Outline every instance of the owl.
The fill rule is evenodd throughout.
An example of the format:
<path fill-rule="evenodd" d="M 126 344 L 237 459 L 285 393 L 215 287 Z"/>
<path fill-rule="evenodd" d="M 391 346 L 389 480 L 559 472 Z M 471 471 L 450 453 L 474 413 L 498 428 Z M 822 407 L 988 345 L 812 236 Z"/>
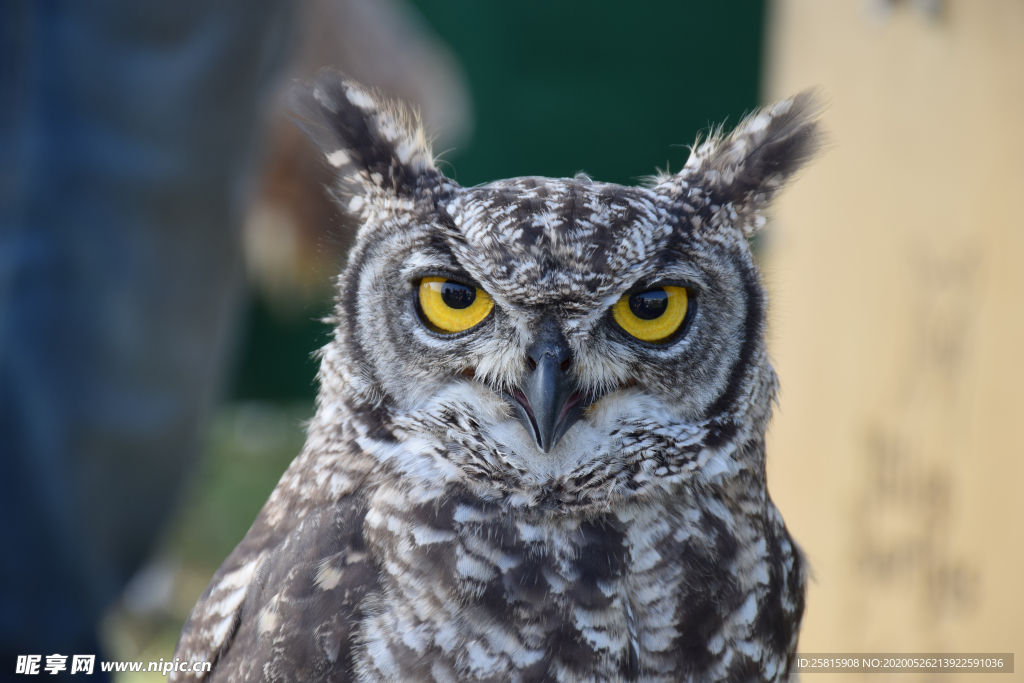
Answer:
<path fill-rule="evenodd" d="M 576 178 L 523 177 L 464 188 L 438 171 L 422 129 L 406 110 L 336 73 L 323 73 L 297 98 L 298 121 L 336 171 L 335 198 L 362 226 L 337 284 L 333 338 L 321 352 L 318 399 L 304 448 L 283 476 L 248 533 L 218 571 L 183 627 L 170 680 L 387 682 L 782 681 L 789 679 L 804 603 L 806 569 L 765 484 L 765 434 L 778 384 L 765 346 L 766 296 L 747 240 L 763 225 L 766 206 L 819 145 L 815 96 L 806 92 L 749 115 L 731 134 L 716 133 L 694 147 L 685 168 L 635 188 Z M 210 662 L 211 672 L 187 672 L 194 662 Z"/>

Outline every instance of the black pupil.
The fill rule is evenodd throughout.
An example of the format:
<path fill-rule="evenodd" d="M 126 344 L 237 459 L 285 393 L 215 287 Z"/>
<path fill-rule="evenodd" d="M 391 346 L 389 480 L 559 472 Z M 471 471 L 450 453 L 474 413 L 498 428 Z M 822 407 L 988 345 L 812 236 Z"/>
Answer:
<path fill-rule="evenodd" d="M 475 288 L 454 282 L 447 281 L 442 284 L 441 293 L 442 299 L 447 306 L 454 309 L 464 309 L 470 306 L 474 301 L 476 297 L 476 293 Z"/>
<path fill-rule="evenodd" d="M 658 289 L 630 295 L 629 300 L 629 307 L 632 313 L 637 317 L 643 320 L 652 320 L 657 318 L 664 314 L 667 309 L 668 303 L 668 293 L 662 289 Z"/>

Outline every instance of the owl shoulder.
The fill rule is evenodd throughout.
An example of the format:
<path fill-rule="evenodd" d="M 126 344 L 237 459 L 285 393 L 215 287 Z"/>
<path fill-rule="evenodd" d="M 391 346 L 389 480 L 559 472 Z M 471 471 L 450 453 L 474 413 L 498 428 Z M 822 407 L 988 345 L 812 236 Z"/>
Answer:
<path fill-rule="evenodd" d="M 171 672 L 169 681 L 229 681 L 260 680 L 275 671 L 304 680 L 348 680 L 351 669 L 350 634 L 359 619 L 362 599 L 377 586 L 377 573 L 364 547 L 362 527 L 366 511 L 365 497 L 358 488 L 357 474 L 333 453 L 306 449 L 289 468 L 243 540 L 219 568 L 184 625 L 174 656 L 184 661 L 212 663 L 210 673 Z"/>

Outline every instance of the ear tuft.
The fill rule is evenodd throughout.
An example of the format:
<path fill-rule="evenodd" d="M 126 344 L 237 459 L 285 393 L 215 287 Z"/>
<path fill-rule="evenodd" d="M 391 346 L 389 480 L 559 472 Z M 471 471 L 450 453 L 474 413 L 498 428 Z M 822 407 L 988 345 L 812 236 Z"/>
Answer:
<path fill-rule="evenodd" d="M 706 220 L 727 206 L 736 228 L 748 237 L 765 222 L 757 214 L 771 202 L 788 180 L 817 152 L 821 145 L 821 133 L 818 117 L 821 110 L 820 98 L 814 91 L 808 90 L 764 108 L 748 116 L 728 136 L 717 132 L 705 141 L 696 145 L 683 169 L 673 177 L 661 178 L 655 189 L 670 197 L 688 212 L 702 214 Z"/>
<path fill-rule="evenodd" d="M 418 118 L 400 105 L 334 71 L 324 69 L 312 82 L 297 89 L 292 100 L 296 123 L 322 150 L 328 164 L 338 169 L 341 197 L 370 199 L 370 195 L 410 198 L 429 192 L 445 180 L 434 164 L 430 147 Z"/>

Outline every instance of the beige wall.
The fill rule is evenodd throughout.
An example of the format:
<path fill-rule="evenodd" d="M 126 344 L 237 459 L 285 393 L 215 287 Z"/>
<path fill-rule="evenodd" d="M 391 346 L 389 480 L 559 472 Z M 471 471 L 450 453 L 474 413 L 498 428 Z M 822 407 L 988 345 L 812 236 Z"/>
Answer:
<path fill-rule="evenodd" d="M 766 236 L 765 271 L 771 293 L 771 345 L 783 390 L 769 441 L 769 485 L 789 525 L 808 556 L 814 575 L 801 642 L 802 652 L 1024 652 L 1024 0 L 951 0 L 937 21 L 904 1 L 886 18 L 862 0 L 776 0 L 770 13 L 765 101 L 809 87 L 821 87 L 828 105 L 824 118 L 830 146 L 782 198 Z M 1024 679 L 1021 673 L 989 680 Z"/>

